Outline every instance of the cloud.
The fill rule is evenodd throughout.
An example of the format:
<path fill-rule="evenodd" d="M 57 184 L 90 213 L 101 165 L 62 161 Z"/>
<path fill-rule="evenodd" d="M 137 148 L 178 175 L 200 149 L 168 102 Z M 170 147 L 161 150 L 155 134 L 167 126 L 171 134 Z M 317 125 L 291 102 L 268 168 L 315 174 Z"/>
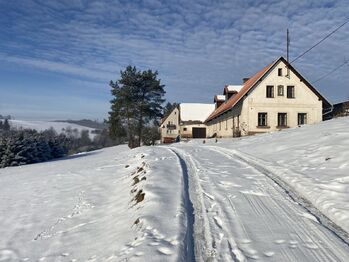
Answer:
<path fill-rule="evenodd" d="M 319 0 L 303 1 L 251 1 L 176 0 L 172 1 L 149 0 L 135 1 L 103 1 L 71 0 L 59 1 L 29 0 L 14 3 L 10 1 L 1 1 L 0 10 L 6 10 L 0 18 L 2 40 L 0 44 L 0 56 L 2 60 L 19 66 L 51 71 L 84 81 L 90 81 L 94 83 L 108 82 L 112 79 L 117 79 L 119 71 L 129 64 L 135 65 L 142 69 L 150 68 L 159 70 L 161 80 L 167 85 L 167 98 L 172 101 L 197 101 L 210 102 L 213 95 L 221 90 L 224 84 L 231 83 L 240 84 L 242 78 L 252 74 L 281 55 L 285 55 L 286 45 L 286 28 L 290 28 L 291 40 L 291 59 L 300 54 L 348 18 L 349 8 L 346 0 L 330 1 Z M 311 81 L 316 79 L 341 63 L 349 50 L 349 23 L 337 33 L 295 63 L 296 67 Z M 346 95 L 349 78 L 346 67 L 317 84 L 319 90 L 332 100 L 342 100 Z"/>

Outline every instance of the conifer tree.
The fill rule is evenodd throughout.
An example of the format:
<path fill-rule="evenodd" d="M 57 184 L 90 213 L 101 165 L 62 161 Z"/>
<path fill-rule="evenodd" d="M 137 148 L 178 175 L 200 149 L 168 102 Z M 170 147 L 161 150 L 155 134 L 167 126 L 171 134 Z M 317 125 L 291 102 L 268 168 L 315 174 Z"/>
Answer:
<path fill-rule="evenodd" d="M 163 97 L 165 93 L 164 88 L 159 79 L 157 79 L 158 73 L 157 71 L 148 70 L 142 72 L 137 70 L 136 67 L 128 66 L 125 70 L 120 72 L 121 78 L 115 82 L 111 81 L 110 85 L 112 89 L 111 92 L 114 97 L 111 101 L 111 110 L 109 113 L 109 119 L 110 133 L 114 138 L 126 135 L 128 140 L 129 147 L 133 148 L 141 145 L 145 128 L 153 121 L 159 119 L 162 114 L 162 104 L 164 101 Z"/>
<path fill-rule="evenodd" d="M 8 120 L 7 117 L 4 121 L 2 128 L 3 130 L 8 131 L 10 130 L 10 125 Z"/>

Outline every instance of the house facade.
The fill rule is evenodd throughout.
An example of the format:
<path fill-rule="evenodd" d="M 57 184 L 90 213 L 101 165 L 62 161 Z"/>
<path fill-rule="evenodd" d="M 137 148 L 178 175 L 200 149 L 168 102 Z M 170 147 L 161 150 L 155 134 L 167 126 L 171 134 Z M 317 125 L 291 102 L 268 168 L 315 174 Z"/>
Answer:
<path fill-rule="evenodd" d="M 225 87 L 223 93 L 226 97 L 225 101 L 216 107 L 215 111 L 207 118 L 205 122 L 207 126 L 208 136 L 227 137 L 233 137 L 249 135 L 294 127 L 305 124 L 312 124 L 322 121 L 324 110 L 330 108 L 331 104 L 291 65 L 282 57 L 265 67 L 251 77 L 244 80 L 243 85 L 236 88 L 232 88 Z"/>
<path fill-rule="evenodd" d="M 207 117 L 213 112 L 215 108 L 214 104 L 188 103 L 181 103 L 175 108 L 171 111 L 169 115 L 163 118 L 160 125 L 161 141 L 163 143 L 171 143 L 175 141 L 177 137 L 184 138 L 206 138 L 208 134 L 206 125 L 204 122 Z"/>

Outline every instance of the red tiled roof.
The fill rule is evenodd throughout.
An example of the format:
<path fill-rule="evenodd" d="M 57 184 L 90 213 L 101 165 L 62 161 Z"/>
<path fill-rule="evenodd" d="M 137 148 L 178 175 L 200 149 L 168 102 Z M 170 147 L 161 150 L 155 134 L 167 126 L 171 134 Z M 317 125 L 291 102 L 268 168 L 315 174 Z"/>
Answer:
<path fill-rule="evenodd" d="M 237 94 L 233 96 L 225 103 L 220 106 L 204 121 L 207 122 L 211 120 L 235 106 L 238 101 L 255 85 L 260 78 L 268 72 L 268 70 L 272 68 L 278 61 L 282 61 L 286 64 L 289 69 L 293 71 L 293 73 L 297 75 L 305 84 L 309 88 L 316 94 L 323 103 L 323 107 L 324 109 L 332 107 L 332 105 L 325 97 L 320 94 L 318 90 L 307 81 L 297 70 L 282 57 L 279 58 L 263 68 L 249 79 L 249 80 L 245 82 L 241 90 Z"/>
<path fill-rule="evenodd" d="M 207 122 L 218 116 L 222 113 L 232 108 L 253 86 L 259 78 L 265 74 L 268 70 L 275 62 L 274 60 L 274 62 L 266 66 L 254 75 L 247 81 L 244 84 L 242 88 L 237 94 L 233 96 L 225 103 L 224 103 L 215 110 L 205 121 L 206 122 Z"/>

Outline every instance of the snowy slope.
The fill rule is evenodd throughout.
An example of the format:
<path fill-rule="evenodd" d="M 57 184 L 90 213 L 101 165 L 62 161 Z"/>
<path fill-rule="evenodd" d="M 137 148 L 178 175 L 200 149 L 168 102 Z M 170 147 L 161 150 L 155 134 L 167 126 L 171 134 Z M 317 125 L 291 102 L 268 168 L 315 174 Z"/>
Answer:
<path fill-rule="evenodd" d="M 0 169 L 0 261 L 128 261 L 131 257 L 133 261 L 169 261 L 186 260 L 186 231 L 185 227 L 186 215 L 182 192 L 182 180 L 180 164 L 173 152 L 163 149 L 145 148 L 131 151 L 125 145 L 112 148 L 78 155 L 62 160 L 20 167 Z"/>
<path fill-rule="evenodd" d="M 319 222 L 317 218 L 301 205 L 294 201 L 286 191 L 258 169 L 238 157 L 229 150 L 223 150 L 219 147 L 209 146 L 195 146 L 183 144 L 179 146 L 172 146 L 187 165 L 190 177 L 190 196 L 195 210 L 194 237 L 196 261 L 328 261 L 346 261 L 349 256 L 349 246 L 331 230 Z"/>
<path fill-rule="evenodd" d="M 125 145 L 74 156 L 65 159 L 39 164 L 0 169 L 0 261 L 259 261 L 348 261 L 349 253 L 348 221 L 349 215 L 349 118 L 341 118 L 313 125 L 250 137 L 229 139 L 209 140 L 204 143 L 199 139 L 167 146 L 147 147 L 129 150 Z"/>
<path fill-rule="evenodd" d="M 10 120 L 10 125 L 13 127 L 18 128 L 29 129 L 33 129 L 39 131 L 43 131 L 51 128 L 51 127 L 58 133 L 64 133 L 63 129 L 67 129 L 69 126 L 72 130 L 76 128 L 79 132 L 79 133 L 83 130 L 88 130 L 91 137 L 92 137 L 96 136 L 90 132 L 94 130 L 95 129 L 79 125 L 66 122 L 43 121 L 38 121 L 18 120 Z"/>
<path fill-rule="evenodd" d="M 322 212 L 349 233 L 349 117 L 344 117 L 320 123 L 321 124 L 303 126 L 299 128 L 255 136 L 247 138 L 237 139 L 220 140 L 217 145 L 246 153 L 254 158 L 256 164 L 267 167 L 283 180 L 288 183 L 302 196 L 309 200 Z"/>

